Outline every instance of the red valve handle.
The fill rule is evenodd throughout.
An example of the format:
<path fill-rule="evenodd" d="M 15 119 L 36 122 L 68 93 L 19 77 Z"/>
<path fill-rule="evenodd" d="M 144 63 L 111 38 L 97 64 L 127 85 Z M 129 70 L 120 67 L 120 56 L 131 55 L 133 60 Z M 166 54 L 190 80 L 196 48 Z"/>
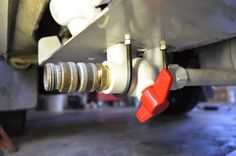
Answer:
<path fill-rule="evenodd" d="M 141 103 L 141 104 L 136 113 L 136 116 L 139 121 L 143 123 L 152 117 L 161 113 L 165 110 L 168 106 L 167 98 L 172 84 L 173 78 L 171 74 L 167 69 L 163 69 L 158 76 L 153 85 L 147 88 L 142 92 Z"/>

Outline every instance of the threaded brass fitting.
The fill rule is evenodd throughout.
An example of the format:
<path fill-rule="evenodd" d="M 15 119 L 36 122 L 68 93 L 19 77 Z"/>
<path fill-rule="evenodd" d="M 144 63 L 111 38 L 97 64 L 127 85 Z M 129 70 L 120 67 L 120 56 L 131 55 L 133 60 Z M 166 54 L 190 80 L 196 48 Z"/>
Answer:
<path fill-rule="evenodd" d="M 83 92 L 87 91 L 90 92 L 97 91 L 101 91 L 106 89 L 109 88 L 110 82 L 110 77 L 109 68 L 106 66 L 102 64 L 82 63 L 78 63 L 76 64 L 72 62 L 61 62 L 57 64 L 50 63 L 46 64 L 44 68 L 44 87 L 46 91 L 70 92 Z"/>
<path fill-rule="evenodd" d="M 72 62 L 62 63 L 56 64 L 49 63 L 45 65 L 44 70 L 44 87 L 46 91 L 50 91 L 67 92 L 74 92 L 77 90 L 78 82 L 78 77 L 76 64 Z"/>
<path fill-rule="evenodd" d="M 109 67 L 105 65 L 101 64 L 97 64 L 98 72 L 99 81 L 98 85 L 98 89 L 99 91 L 108 89 L 110 85 L 110 78 Z"/>

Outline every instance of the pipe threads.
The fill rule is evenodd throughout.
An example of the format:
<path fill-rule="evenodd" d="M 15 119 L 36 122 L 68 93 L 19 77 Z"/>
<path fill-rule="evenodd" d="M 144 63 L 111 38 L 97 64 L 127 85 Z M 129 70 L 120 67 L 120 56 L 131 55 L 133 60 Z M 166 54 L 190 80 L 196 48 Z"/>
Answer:
<path fill-rule="evenodd" d="M 110 84 L 109 72 L 109 68 L 106 66 L 102 64 L 84 63 L 78 63 L 76 64 L 72 62 L 61 62 L 57 64 L 50 63 L 46 64 L 44 68 L 44 87 L 46 91 L 70 92 L 91 92 L 104 90 L 108 88 Z"/>

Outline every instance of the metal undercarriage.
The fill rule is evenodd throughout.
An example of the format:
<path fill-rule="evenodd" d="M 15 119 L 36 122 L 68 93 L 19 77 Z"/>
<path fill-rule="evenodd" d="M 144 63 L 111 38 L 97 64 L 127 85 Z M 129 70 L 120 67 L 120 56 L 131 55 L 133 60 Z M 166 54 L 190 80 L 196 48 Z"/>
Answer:
<path fill-rule="evenodd" d="M 129 32 L 136 48 L 154 48 L 159 46 L 159 42 L 161 39 L 167 42 L 169 52 L 181 51 L 198 47 L 234 37 L 236 34 L 236 2 L 232 0 L 214 0 L 206 1 L 202 0 L 198 1 L 192 0 L 182 0 L 174 1 L 170 0 L 160 1 L 153 1 L 153 4 L 148 1 L 139 0 L 119 1 L 112 1 L 108 8 L 104 9 L 102 13 L 95 19 L 80 33 L 76 36 L 72 37 L 68 42 L 56 51 L 46 60 L 41 61 L 45 62 L 73 61 L 78 62 L 78 61 L 99 62 L 105 60 L 105 56 L 102 52 L 109 46 L 118 43 L 123 42 L 124 34 Z"/>

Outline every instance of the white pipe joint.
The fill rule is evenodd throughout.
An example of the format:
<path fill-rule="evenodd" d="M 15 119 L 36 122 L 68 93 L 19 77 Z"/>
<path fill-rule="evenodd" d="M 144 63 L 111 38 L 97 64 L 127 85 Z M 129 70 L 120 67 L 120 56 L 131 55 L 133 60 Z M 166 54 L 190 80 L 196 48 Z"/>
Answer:
<path fill-rule="evenodd" d="M 128 62 L 127 57 L 127 52 L 126 45 L 122 44 L 116 44 L 107 48 L 107 61 L 103 62 L 103 64 L 108 66 L 110 71 L 110 84 L 109 88 L 103 91 L 105 94 L 114 93 L 112 94 L 117 94 L 121 93 L 125 90 L 128 79 L 127 74 L 128 76 L 127 65 Z"/>
<path fill-rule="evenodd" d="M 108 66 L 110 70 L 110 84 L 109 88 L 103 91 L 106 94 L 112 93 L 114 94 L 118 94 L 122 93 L 125 89 L 128 81 L 127 64 L 128 63 L 127 56 L 127 52 L 126 45 L 122 44 L 114 44 L 116 45 L 110 46 L 107 50 L 107 61 L 103 62 L 103 64 Z M 157 74 L 156 71 L 155 67 L 146 60 L 141 58 L 136 58 L 132 60 L 133 67 L 133 71 L 132 84 L 129 93 L 129 95 L 134 96 L 140 99 L 142 95 L 142 92 L 148 87 L 154 84 L 155 79 Z"/>
<path fill-rule="evenodd" d="M 142 92 L 148 87 L 154 84 L 155 79 L 157 75 L 155 68 L 146 60 L 141 58 L 136 58 L 134 59 L 133 60 L 133 76 L 132 85 L 130 90 L 129 95 L 136 97 L 140 100 L 142 96 Z"/>
<path fill-rule="evenodd" d="M 144 58 L 150 62 L 148 63 L 151 63 L 155 68 L 159 70 L 164 68 L 163 64 L 164 66 L 163 54 L 159 47 L 158 47 L 151 49 L 147 49 L 144 53 Z"/>
<path fill-rule="evenodd" d="M 102 11 L 98 8 L 95 7 L 100 4 L 105 0 L 51 0 L 50 4 L 50 8 L 51 14 L 55 21 L 59 24 L 63 26 L 68 26 L 68 28 L 72 35 L 74 36 L 81 32 L 89 23 L 92 19 L 94 19 L 97 14 L 101 12 Z"/>
<path fill-rule="evenodd" d="M 168 66 L 168 69 L 171 73 L 173 77 L 173 82 L 171 88 L 171 90 L 175 90 L 180 89 L 186 86 L 189 78 L 186 69 L 176 64 L 172 64 Z"/>

